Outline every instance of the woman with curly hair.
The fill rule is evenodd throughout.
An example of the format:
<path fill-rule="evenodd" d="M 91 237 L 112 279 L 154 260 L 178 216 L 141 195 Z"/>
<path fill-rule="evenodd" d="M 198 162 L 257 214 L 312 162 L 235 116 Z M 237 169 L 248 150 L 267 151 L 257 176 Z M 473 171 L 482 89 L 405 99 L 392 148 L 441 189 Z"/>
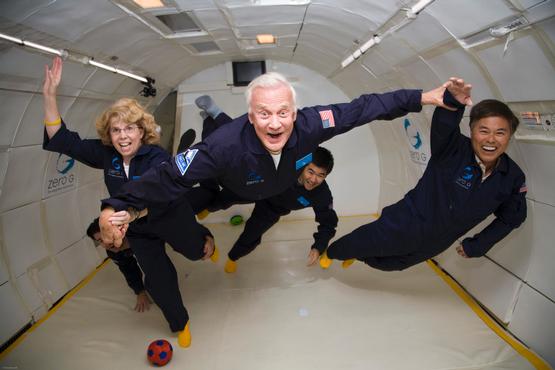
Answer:
<path fill-rule="evenodd" d="M 154 118 L 135 99 L 123 98 L 118 100 L 102 113 L 95 123 L 99 139 L 81 139 L 78 133 L 69 130 L 59 114 L 56 97 L 62 74 L 62 60 L 56 56 L 51 67 L 45 65 L 45 81 L 43 87 L 45 117 L 44 118 L 45 132 L 43 146 L 45 150 L 63 153 L 93 168 L 103 169 L 105 183 L 111 196 L 115 195 L 125 183 L 140 178 L 142 174 L 150 168 L 171 159 L 171 155 L 157 145 L 160 138 Z M 177 252 L 192 260 L 215 258 L 213 239 L 208 229 L 197 223 L 188 203 L 185 200 L 150 209 L 148 216 L 139 218 L 140 214 L 132 210 L 124 217 L 132 217 L 127 236 L 130 245 L 145 275 L 145 287 L 168 321 L 171 330 L 178 333 L 178 344 L 183 347 L 189 347 L 191 340 L 188 314 L 183 304 L 179 288 L 176 270 L 165 251 L 165 242 L 169 243 Z"/>

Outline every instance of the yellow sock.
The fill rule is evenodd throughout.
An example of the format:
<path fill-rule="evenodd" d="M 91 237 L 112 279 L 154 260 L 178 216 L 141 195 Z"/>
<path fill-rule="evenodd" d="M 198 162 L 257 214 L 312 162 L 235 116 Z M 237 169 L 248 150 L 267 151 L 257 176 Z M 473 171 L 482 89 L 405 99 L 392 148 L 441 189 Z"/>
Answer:
<path fill-rule="evenodd" d="M 217 262 L 219 258 L 219 252 L 216 246 L 214 247 L 214 251 L 210 258 L 210 259 L 212 262 L 217 263 Z"/>
<path fill-rule="evenodd" d="M 191 344 L 191 334 L 189 328 L 189 323 L 188 321 L 183 331 L 178 332 L 178 343 L 180 347 L 185 348 L 189 347 Z"/>
<path fill-rule="evenodd" d="M 342 267 L 345 269 L 351 266 L 355 261 L 354 257 L 353 259 L 348 259 L 342 262 Z"/>
<path fill-rule="evenodd" d="M 226 262 L 224 269 L 225 272 L 229 273 L 233 273 L 235 272 L 237 268 L 237 264 L 236 261 L 234 261 L 228 258 L 228 259 Z"/>
<path fill-rule="evenodd" d="M 319 263 L 322 269 L 327 269 L 331 266 L 332 262 L 332 260 L 327 257 L 327 253 L 325 252 L 320 256 Z"/>
<path fill-rule="evenodd" d="M 202 220 L 207 217 L 210 213 L 207 209 L 205 209 L 203 210 L 196 215 L 198 219 L 198 220 Z"/>

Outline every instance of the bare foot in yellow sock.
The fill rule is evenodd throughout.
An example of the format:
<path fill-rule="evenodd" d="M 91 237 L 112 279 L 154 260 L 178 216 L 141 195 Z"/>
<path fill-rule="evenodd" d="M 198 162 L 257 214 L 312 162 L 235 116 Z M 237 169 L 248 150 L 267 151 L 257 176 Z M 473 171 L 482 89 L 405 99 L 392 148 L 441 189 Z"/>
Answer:
<path fill-rule="evenodd" d="M 228 258 L 225 265 L 224 270 L 227 273 L 233 273 L 235 272 L 237 268 L 237 264 L 236 261 L 234 261 Z"/>
<path fill-rule="evenodd" d="M 183 348 L 188 348 L 191 344 L 191 335 L 189 327 L 189 321 L 185 326 L 184 330 L 179 332 L 178 335 L 178 345 Z"/>
<path fill-rule="evenodd" d="M 213 263 L 217 263 L 217 262 L 219 258 L 219 252 L 216 246 L 214 247 L 214 251 L 210 258 L 210 259 Z"/>
<path fill-rule="evenodd" d="M 354 259 L 349 259 L 342 262 L 342 266 L 345 270 L 346 269 L 352 265 L 356 260 L 353 258 Z"/>
<path fill-rule="evenodd" d="M 210 213 L 207 209 L 205 209 L 203 210 L 196 215 L 198 220 L 202 220 L 207 217 Z"/>
<path fill-rule="evenodd" d="M 322 269 L 327 269 L 331 266 L 332 262 L 332 260 L 327 257 L 327 253 L 325 252 L 320 256 L 319 263 Z"/>

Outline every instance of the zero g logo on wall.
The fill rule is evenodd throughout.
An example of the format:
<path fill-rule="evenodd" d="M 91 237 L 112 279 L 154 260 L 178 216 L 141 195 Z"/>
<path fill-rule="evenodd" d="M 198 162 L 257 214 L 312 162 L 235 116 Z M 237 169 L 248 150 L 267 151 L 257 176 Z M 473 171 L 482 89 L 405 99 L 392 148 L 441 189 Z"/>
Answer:
<path fill-rule="evenodd" d="M 422 165 L 427 165 L 429 155 L 424 147 L 423 142 L 422 136 L 416 125 L 407 118 L 404 121 L 404 128 L 410 145 L 410 149 L 409 149 L 411 160 L 415 163 Z"/>
<path fill-rule="evenodd" d="M 77 181 L 75 171 L 75 160 L 67 155 L 59 153 L 60 154 L 53 154 L 50 158 L 47 169 L 43 191 L 43 198 L 49 197 L 49 196 L 75 188 Z"/>

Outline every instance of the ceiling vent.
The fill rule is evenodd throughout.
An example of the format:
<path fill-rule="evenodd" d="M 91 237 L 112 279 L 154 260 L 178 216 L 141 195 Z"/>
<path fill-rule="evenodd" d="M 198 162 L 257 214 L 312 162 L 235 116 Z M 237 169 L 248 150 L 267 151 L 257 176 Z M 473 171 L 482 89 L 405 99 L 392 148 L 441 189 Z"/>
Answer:
<path fill-rule="evenodd" d="M 155 17 L 159 20 L 170 29 L 173 33 L 196 32 L 200 32 L 201 28 L 197 24 L 189 15 L 187 12 L 181 12 L 181 13 L 158 15 Z"/>
<path fill-rule="evenodd" d="M 191 43 L 187 45 L 191 47 L 199 54 L 208 53 L 221 52 L 221 50 L 216 43 L 212 42 L 197 42 L 195 43 Z"/>

